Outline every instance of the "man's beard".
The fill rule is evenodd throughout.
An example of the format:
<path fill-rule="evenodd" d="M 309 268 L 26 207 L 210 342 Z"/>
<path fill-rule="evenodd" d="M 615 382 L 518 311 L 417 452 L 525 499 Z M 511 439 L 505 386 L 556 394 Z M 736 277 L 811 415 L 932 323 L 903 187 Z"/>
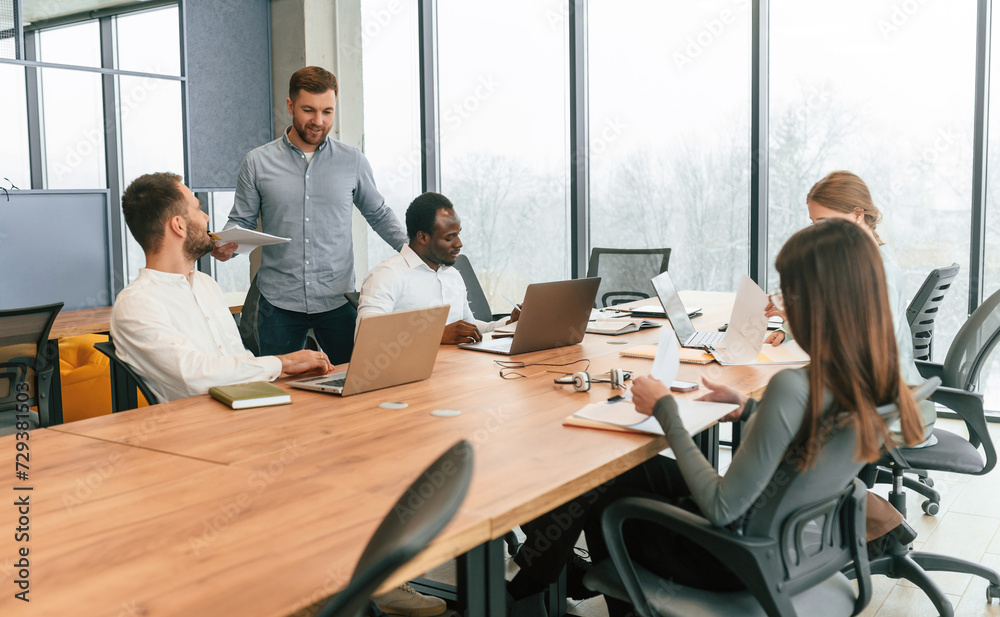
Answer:
<path fill-rule="evenodd" d="M 308 144 L 316 146 L 320 144 L 325 140 L 329 133 L 329 129 L 325 132 L 321 131 L 319 138 L 314 142 L 310 141 L 310 137 L 305 125 L 299 125 L 293 122 L 293 128 L 299 136 L 302 141 Z"/>
<path fill-rule="evenodd" d="M 183 249 L 187 256 L 194 260 L 196 260 L 208 253 L 214 248 L 214 243 L 206 232 L 204 235 L 194 234 L 189 231 L 184 243 Z"/>

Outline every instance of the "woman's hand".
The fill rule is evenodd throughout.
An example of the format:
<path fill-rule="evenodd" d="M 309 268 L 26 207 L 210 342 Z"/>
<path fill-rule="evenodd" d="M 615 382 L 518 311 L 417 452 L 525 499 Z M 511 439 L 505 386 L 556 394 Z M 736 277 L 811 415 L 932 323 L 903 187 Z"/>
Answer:
<path fill-rule="evenodd" d="M 646 415 L 652 415 L 652 411 L 656 404 L 662 397 L 671 395 L 668 387 L 660 381 L 651 377 L 639 377 L 634 379 L 632 387 L 633 402 L 637 411 Z"/>
<path fill-rule="evenodd" d="M 703 377 L 702 381 L 709 392 L 696 400 L 722 403 L 737 404 L 738 408 L 720 419 L 720 421 L 733 422 L 738 421 L 749 398 L 730 387 L 720 383 L 713 382 Z"/>
<path fill-rule="evenodd" d="M 769 333 L 765 339 L 765 344 L 769 344 L 775 347 L 781 345 L 784 341 L 786 337 L 785 333 L 780 330 Z"/>
<path fill-rule="evenodd" d="M 765 308 L 765 316 L 769 318 L 772 317 L 777 316 L 781 317 L 783 321 L 786 320 L 786 315 L 784 309 L 779 309 L 769 300 Z"/>

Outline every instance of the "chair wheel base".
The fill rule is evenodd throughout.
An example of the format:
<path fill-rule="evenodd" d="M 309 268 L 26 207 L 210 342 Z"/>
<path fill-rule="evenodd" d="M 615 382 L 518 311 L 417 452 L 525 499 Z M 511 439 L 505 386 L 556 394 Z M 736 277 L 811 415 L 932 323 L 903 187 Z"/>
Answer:
<path fill-rule="evenodd" d="M 986 598 L 988 604 L 992 604 L 992 599 L 996 598 L 1000 599 L 1000 585 L 989 584 L 986 589 Z"/>
<path fill-rule="evenodd" d="M 940 507 L 940 503 L 928 500 L 922 503 L 921 507 L 924 513 L 931 516 L 935 516 L 939 513 Z"/>

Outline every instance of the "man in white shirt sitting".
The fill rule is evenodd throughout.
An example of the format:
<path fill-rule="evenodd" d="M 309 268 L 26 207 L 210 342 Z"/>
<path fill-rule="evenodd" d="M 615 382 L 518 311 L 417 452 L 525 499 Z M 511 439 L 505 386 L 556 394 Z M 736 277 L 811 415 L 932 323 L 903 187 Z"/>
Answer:
<path fill-rule="evenodd" d="M 468 302 L 466 286 L 460 272 L 452 267 L 463 245 L 459 238 L 461 222 L 449 200 L 441 194 L 428 192 L 417 197 L 408 207 L 405 217 L 409 242 L 399 253 L 385 260 L 370 271 L 362 286 L 358 315 L 358 324 L 363 316 L 448 304 L 450 308 L 448 319 L 442 338 L 442 344 L 455 344 L 481 341 L 484 333 L 491 332 L 500 325 L 516 321 L 520 313 L 516 308 L 509 319 L 486 322 L 475 320 Z"/>
<path fill-rule="evenodd" d="M 329 360 L 323 352 L 305 350 L 278 356 L 256 357 L 243 346 L 237 327 L 218 284 L 206 274 L 193 270 L 196 260 L 214 248 L 207 229 L 209 217 L 201 210 L 199 201 L 174 173 L 156 173 L 142 176 L 133 181 L 123 194 L 122 205 L 126 225 L 145 252 L 146 267 L 140 270 L 138 277 L 118 295 L 111 316 L 111 334 L 119 356 L 141 376 L 161 402 L 207 393 L 209 387 L 256 381 L 271 381 L 283 374 L 295 374 L 317 369 L 325 373 L 333 370 Z"/>

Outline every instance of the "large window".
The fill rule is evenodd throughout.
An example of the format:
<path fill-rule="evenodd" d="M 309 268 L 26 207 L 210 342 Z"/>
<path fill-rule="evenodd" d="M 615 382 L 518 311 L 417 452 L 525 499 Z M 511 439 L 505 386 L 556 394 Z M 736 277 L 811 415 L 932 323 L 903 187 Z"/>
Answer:
<path fill-rule="evenodd" d="M 463 252 L 468 255 L 495 312 L 511 310 L 503 296 L 519 301 L 528 283 L 570 278 L 569 249 L 567 99 L 567 25 L 564 0 L 514 0 L 502 3 L 461 0 L 446 0 L 439 3 L 440 131 L 442 193 L 451 199 L 462 221 Z"/>
<path fill-rule="evenodd" d="M 976 24 L 976 3 L 919 4 L 916 11 L 893 17 L 898 5 L 891 1 L 852 0 L 833 4 L 772 0 L 770 18 L 770 133 L 768 237 L 769 288 L 779 285 L 773 269 L 774 258 L 789 235 L 809 223 L 805 197 L 811 186 L 830 171 L 846 169 L 865 179 L 884 218 L 876 232 L 888 243 L 905 275 L 905 293 L 910 298 L 931 269 L 957 262 L 963 267 L 937 319 L 934 354 L 939 362 L 967 313 Z"/>
<path fill-rule="evenodd" d="M 4 143 L 4 148 L 0 149 L 0 187 L 8 191 L 13 188 L 28 189 L 31 185 L 25 87 L 25 69 L 19 66 L 6 65 L 0 64 L 0 83 L 4 84 L 0 92 L 0 118 L 5 119 L 0 125 L 0 143 Z"/>
<path fill-rule="evenodd" d="M 602 0 L 589 3 L 589 50 L 591 201 L 591 245 L 596 247 L 635 248 L 671 247 L 670 272 L 680 288 L 735 291 L 740 276 L 748 271 L 750 43 L 749 4 L 721 0 L 670 4 L 652 0 L 620 2 Z"/>
<path fill-rule="evenodd" d="M 417 14 L 416 3 L 393 0 L 363 0 L 361 45 L 363 54 L 364 121 L 365 127 L 364 139 L 365 153 L 373 169 L 376 184 L 387 203 L 403 223 L 406 207 L 421 191 L 421 153 L 419 115 L 419 60 L 417 46 Z M 368 226 L 368 269 L 396 252 Z"/>
<path fill-rule="evenodd" d="M 45 178 L 44 187 L 50 189 L 86 189 L 107 188 L 104 123 L 102 105 L 101 75 L 96 73 L 49 68 L 38 69 L 40 92 Z"/>

